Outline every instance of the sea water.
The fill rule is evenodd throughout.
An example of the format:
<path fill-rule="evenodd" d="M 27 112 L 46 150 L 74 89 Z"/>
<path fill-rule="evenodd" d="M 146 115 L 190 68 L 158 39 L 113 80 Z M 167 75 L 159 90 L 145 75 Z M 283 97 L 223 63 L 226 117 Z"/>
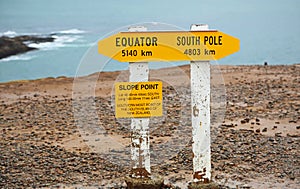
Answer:
<path fill-rule="evenodd" d="M 149 1 L 131 0 L 124 1 L 118 0 L 103 1 L 99 0 L 66 0 L 62 1 L 58 0 L 47 1 L 35 0 L 0 0 L 0 35 L 10 36 L 27 35 L 50 35 L 56 39 L 51 43 L 29 44 L 30 46 L 40 48 L 37 50 L 6 58 L 0 60 L 0 82 L 29 79 L 64 76 L 72 77 L 77 73 L 81 60 L 87 52 L 96 46 L 97 41 L 112 31 L 122 28 L 126 30 L 128 25 L 139 23 L 167 23 L 182 30 L 189 30 L 190 24 L 207 23 L 210 28 L 219 30 L 240 39 L 241 47 L 239 52 L 217 61 L 218 64 L 241 65 L 250 65 L 257 64 L 262 65 L 267 61 L 269 65 L 284 64 L 294 64 L 300 62 L 300 10 L 300 1 L 294 0 L 267 0 L 263 1 L 255 0 L 244 1 L 232 0 L 225 1 L 219 0 L 175 0 L 169 1 L 153 0 Z M 103 67 L 103 71 L 127 70 L 128 64 L 112 61 Z M 85 75 L 99 71 L 99 62 L 89 62 L 89 68 L 80 74 Z M 151 63 L 151 68 L 157 68 L 185 64 L 189 62 L 173 62 L 171 63 Z"/>

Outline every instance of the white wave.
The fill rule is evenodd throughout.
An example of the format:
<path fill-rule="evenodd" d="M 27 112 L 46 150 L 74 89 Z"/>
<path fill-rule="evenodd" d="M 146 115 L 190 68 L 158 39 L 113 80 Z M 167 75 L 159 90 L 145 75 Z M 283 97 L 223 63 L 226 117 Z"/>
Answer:
<path fill-rule="evenodd" d="M 68 30 L 64 30 L 56 32 L 53 33 L 66 34 L 80 34 L 85 33 L 87 32 L 82 30 L 76 29 L 70 29 Z"/>
<path fill-rule="evenodd" d="M 9 31 L 11 30 L 1 33 L 1 36 L 5 36 L 12 37 L 17 36 L 17 33 L 14 31 Z"/>
<path fill-rule="evenodd" d="M 48 42 L 43 42 L 45 43 L 31 43 L 27 44 L 29 47 L 36 48 L 40 50 L 52 50 L 66 46 L 62 43 Z"/>
<path fill-rule="evenodd" d="M 40 50 L 53 50 L 64 47 L 69 47 L 71 43 L 73 43 L 78 40 L 82 36 L 73 35 L 75 36 L 69 36 L 61 35 L 63 36 L 52 35 L 53 39 L 54 38 L 56 39 L 52 42 L 36 43 L 28 43 L 27 45 L 30 47 L 36 48 Z"/>
<path fill-rule="evenodd" d="M 52 35 L 53 38 L 55 38 L 55 42 L 64 43 L 71 43 L 79 39 L 80 37 L 81 39 L 81 36 L 75 35 L 70 36 L 62 35 L 63 36 Z"/>
<path fill-rule="evenodd" d="M 36 56 L 31 56 L 27 54 L 22 54 L 20 55 L 16 55 L 10 56 L 6 58 L 0 59 L 0 62 L 16 61 L 20 61 L 21 60 L 26 61 L 24 60 L 29 60 L 35 57 Z"/>
<path fill-rule="evenodd" d="M 28 35 L 29 36 L 33 36 L 42 35 L 39 33 L 16 33 L 18 32 L 8 30 L 8 31 L 1 33 L 0 32 L 0 36 L 14 37 L 19 36 Z"/>

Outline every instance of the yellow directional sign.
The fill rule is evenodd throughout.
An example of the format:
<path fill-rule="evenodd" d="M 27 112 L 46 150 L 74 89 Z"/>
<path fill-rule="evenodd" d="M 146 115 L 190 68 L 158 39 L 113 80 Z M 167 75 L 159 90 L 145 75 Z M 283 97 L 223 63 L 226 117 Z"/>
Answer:
<path fill-rule="evenodd" d="M 104 39 L 98 42 L 98 52 L 101 54 L 122 62 L 169 61 L 180 61 L 187 60 L 191 61 L 204 60 L 217 60 L 238 51 L 240 46 L 239 39 L 218 31 L 159 31 L 157 32 L 121 32 Z"/>

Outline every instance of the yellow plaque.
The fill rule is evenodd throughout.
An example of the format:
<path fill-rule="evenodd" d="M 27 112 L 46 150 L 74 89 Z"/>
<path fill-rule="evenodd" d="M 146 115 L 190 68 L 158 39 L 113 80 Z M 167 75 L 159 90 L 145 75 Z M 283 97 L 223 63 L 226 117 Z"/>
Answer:
<path fill-rule="evenodd" d="M 216 60 L 238 51 L 240 47 L 239 39 L 218 31 L 162 31 L 158 32 L 121 32 L 104 39 L 98 42 L 98 52 L 101 54 L 122 62 L 139 62 L 160 61 L 186 61 L 209 60 Z"/>
<path fill-rule="evenodd" d="M 116 118 L 139 118 L 157 116 L 162 116 L 162 81 L 154 81 L 152 82 L 120 82 L 115 84 L 115 114 Z"/>

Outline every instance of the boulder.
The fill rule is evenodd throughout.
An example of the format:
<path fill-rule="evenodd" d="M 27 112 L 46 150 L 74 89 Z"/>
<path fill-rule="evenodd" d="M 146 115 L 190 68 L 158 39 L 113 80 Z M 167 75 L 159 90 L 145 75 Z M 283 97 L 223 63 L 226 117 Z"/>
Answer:
<path fill-rule="evenodd" d="M 33 36 L 27 36 L 23 35 L 25 36 L 9 37 L 4 36 L 0 37 L 0 59 L 5 58 L 10 56 L 19 54 L 34 50 L 38 48 L 29 47 L 25 44 L 28 43 L 34 43 L 53 42 L 55 38 L 51 37 L 47 37 Z"/>

